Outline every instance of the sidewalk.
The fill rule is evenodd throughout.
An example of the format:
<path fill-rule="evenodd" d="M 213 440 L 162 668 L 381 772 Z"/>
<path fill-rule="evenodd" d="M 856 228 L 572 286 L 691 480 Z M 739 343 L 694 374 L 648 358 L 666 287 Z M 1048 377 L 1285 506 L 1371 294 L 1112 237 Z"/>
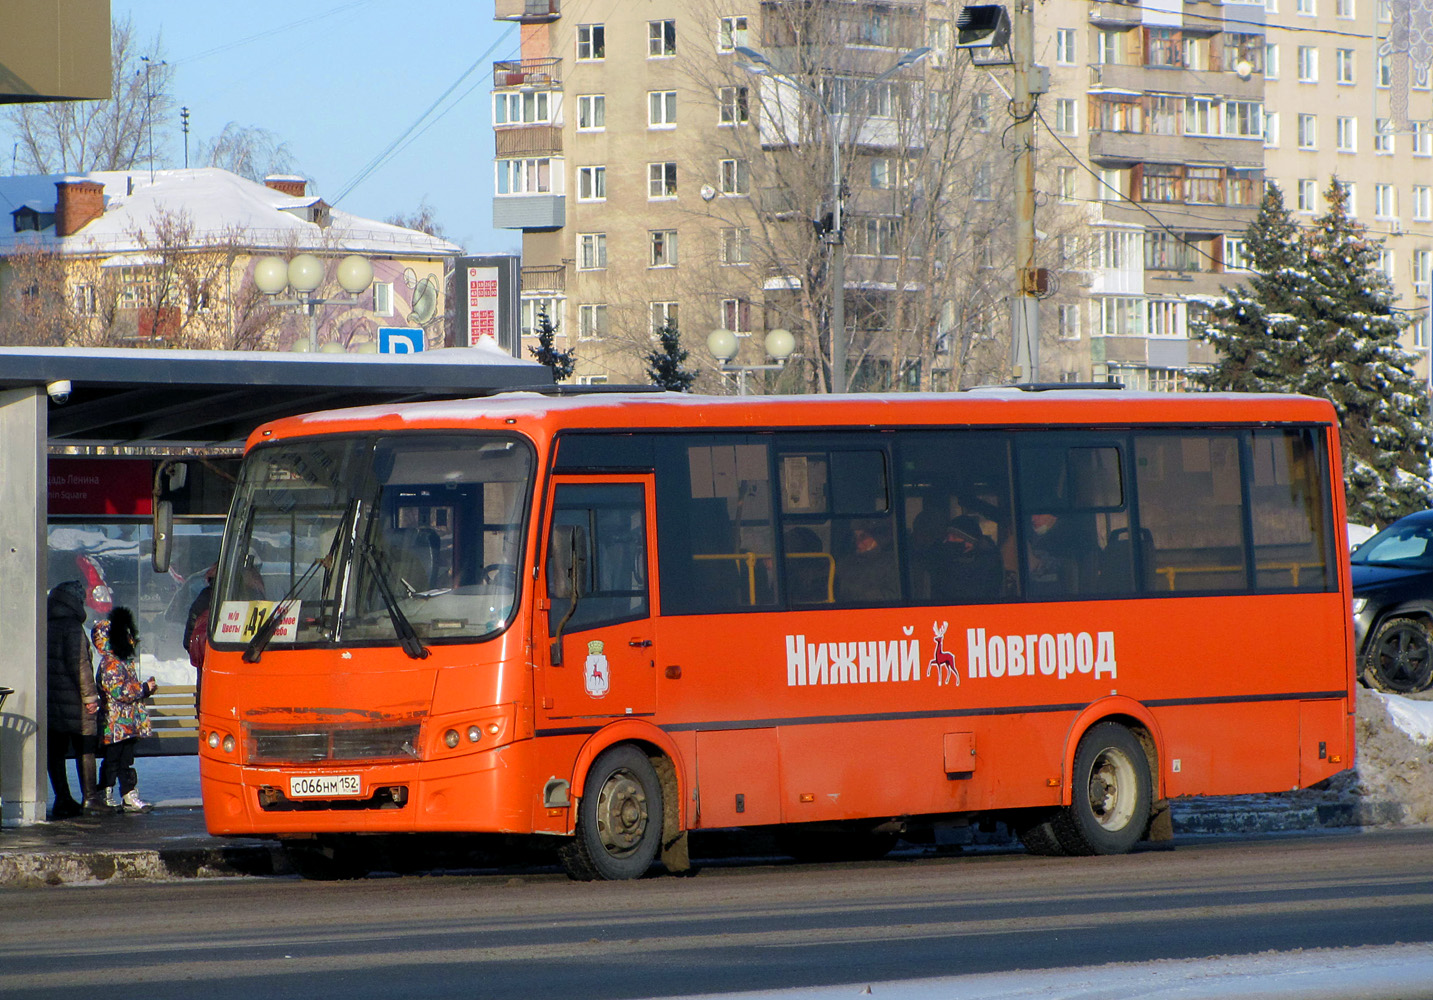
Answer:
<path fill-rule="evenodd" d="M 169 803 L 149 813 L 83 817 L 0 830 L 0 888 L 68 884 L 121 879 L 163 880 L 181 878 L 288 874 L 290 869 L 276 841 L 210 837 L 205 828 L 201 809 L 197 802 L 190 804 Z"/>

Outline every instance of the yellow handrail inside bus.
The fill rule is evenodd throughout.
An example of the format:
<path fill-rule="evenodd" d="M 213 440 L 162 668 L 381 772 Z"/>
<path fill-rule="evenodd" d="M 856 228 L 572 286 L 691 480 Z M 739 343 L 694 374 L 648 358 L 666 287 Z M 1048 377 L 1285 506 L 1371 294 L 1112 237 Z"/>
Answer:
<path fill-rule="evenodd" d="M 1164 576 L 1168 582 L 1168 589 L 1173 592 L 1176 588 L 1176 574 L 1221 573 L 1242 572 L 1245 566 L 1241 565 L 1191 566 L 1175 566 L 1157 567 L 1154 573 Z M 1291 586 L 1298 587 L 1301 569 L 1323 570 L 1324 566 L 1322 562 L 1269 562 L 1256 564 L 1255 571 L 1289 571 L 1291 575 Z"/>
<path fill-rule="evenodd" d="M 773 559 L 773 553 L 744 552 L 725 554 L 718 553 L 708 554 L 694 554 L 693 559 L 699 561 L 732 560 L 745 567 L 748 579 L 749 602 L 753 607 L 756 603 L 755 570 L 758 561 Z M 797 553 L 787 552 L 786 559 L 818 559 L 825 560 L 827 564 L 826 597 L 824 603 L 834 603 L 835 559 L 828 553 L 821 552 L 809 553 Z"/>

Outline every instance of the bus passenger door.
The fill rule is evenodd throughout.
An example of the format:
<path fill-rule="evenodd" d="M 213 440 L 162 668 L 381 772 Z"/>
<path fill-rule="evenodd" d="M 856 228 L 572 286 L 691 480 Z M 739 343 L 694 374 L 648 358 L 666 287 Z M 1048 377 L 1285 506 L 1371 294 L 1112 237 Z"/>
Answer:
<path fill-rule="evenodd" d="M 538 690 L 542 715 L 549 720 L 650 715 L 656 708 L 655 651 L 650 597 L 655 569 L 653 477 L 637 475 L 604 478 L 599 482 L 587 477 L 556 477 L 548 508 L 551 512 L 542 561 L 543 610 L 534 626 L 535 660 L 539 667 Z"/>

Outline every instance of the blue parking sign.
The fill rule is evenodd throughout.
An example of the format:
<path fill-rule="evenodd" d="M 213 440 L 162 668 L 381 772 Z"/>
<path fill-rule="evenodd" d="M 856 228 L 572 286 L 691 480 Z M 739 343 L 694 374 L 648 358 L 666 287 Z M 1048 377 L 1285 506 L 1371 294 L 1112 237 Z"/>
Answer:
<path fill-rule="evenodd" d="M 379 353 L 390 354 L 410 354 L 424 351 L 424 330 L 420 328 L 406 328 L 378 327 L 378 343 Z"/>

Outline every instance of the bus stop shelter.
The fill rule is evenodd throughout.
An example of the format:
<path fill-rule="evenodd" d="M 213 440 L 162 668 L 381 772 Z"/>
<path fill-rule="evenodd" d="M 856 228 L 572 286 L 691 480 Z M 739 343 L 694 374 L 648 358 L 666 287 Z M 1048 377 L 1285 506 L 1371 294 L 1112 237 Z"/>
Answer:
<path fill-rule="evenodd" d="M 49 792 L 45 766 L 47 674 L 46 640 L 48 456 L 74 445 L 162 454 L 178 448 L 233 455 L 258 424 L 285 416 L 331 408 L 477 396 L 504 390 L 551 388 L 550 368 L 512 357 L 494 345 L 397 355 L 292 354 L 172 350 L 52 348 L 0 348 L 0 581 L 0 687 L 13 689 L 0 708 L 0 824 L 23 825 L 44 820 Z"/>

